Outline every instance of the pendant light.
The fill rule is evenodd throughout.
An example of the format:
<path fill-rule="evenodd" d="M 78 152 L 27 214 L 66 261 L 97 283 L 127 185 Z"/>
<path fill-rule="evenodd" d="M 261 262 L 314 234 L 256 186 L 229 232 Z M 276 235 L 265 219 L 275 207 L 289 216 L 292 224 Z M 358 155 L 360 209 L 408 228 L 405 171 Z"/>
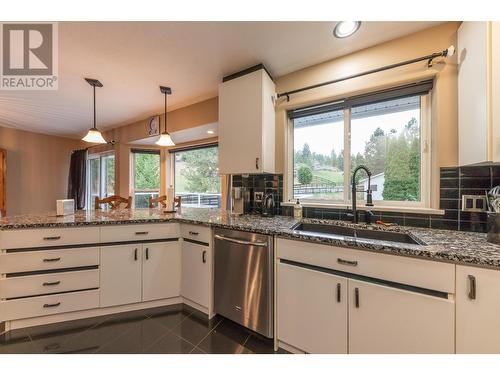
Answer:
<path fill-rule="evenodd" d="M 172 92 L 170 87 L 160 86 L 160 91 L 164 94 L 165 98 L 164 117 L 164 132 L 161 133 L 160 138 L 156 141 L 156 145 L 163 146 L 175 146 L 175 144 L 172 139 L 170 135 L 167 131 L 167 95 L 171 94 Z"/>
<path fill-rule="evenodd" d="M 93 126 L 88 132 L 86 136 L 82 138 L 82 140 L 91 143 L 96 143 L 103 144 L 107 143 L 103 137 L 101 133 L 96 127 L 96 95 L 95 91 L 96 87 L 103 87 L 102 83 L 96 79 L 84 78 L 93 88 Z"/>

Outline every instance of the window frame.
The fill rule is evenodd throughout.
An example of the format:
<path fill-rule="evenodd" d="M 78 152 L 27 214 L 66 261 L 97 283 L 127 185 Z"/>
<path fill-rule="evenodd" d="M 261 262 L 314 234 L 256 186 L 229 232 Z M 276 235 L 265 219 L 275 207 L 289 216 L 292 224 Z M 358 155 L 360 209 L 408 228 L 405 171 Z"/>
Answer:
<path fill-rule="evenodd" d="M 374 200 L 373 202 L 375 207 L 393 207 L 430 208 L 431 204 L 430 194 L 431 190 L 431 175 L 432 145 L 431 133 L 432 135 L 431 115 L 432 89 L 426 94 L 416 94 L 413 96 L 420 96 L 420 113 L 421 143 L 420 188 L 421 197 L 420 201 L 408 201 Z M 351 107 L 343 108 L 344 122 L 344 171 L 349 171 L 349 174 L 344 173 L 344 199 L 340 200 L 310 199 L 300 199 L 301 203 L 322 206 L 349 206 L 353 203 L 350 197 L 350 188 L 351 122 Z M 285 172 L 284 180 L 286 191 L 284 192 L 287 202 L 294 202 L 293 176 L 294 164 L 294 119 L 287 117 L 287 121 L 285 167 Z M 359 206 L 365 206 L 366 200 L 357 200 Z M 321 105 L 321 103 L 313 103 L 309 106 Z M 292 107 L 290 111 L 295 110 Z"/>
<path fill-rule="evenodd" d="M 132 148 L 130 151 L 131 159 L 130 168 L 130 173 L 132 178 L 130 180 L 130 195 L 132 198 L 132 205 L 134 209 L 139 209 L 136 206 L 136 198 L 135 200 L 136 191 L 148 193 L 156 193 L 159 197 L 162 193 L 162 161 L 161 150 L 157 149 L 137 148 Z M 135 170 L 136 166 L 136 162 L 135 160 L 136 154 L 151 154 L 158 155 L 159 161 L 159 165 L 160 179 L 158 189 L 142 189 L 136 190 L 136 175 Z"/>
<path fill-rule="evenodd" d="M 175 195 L 175 163 L 176 153 L 215 147 L 219 151 L 219 146 L 218 142 L 212 142 L 214 143 L 209 143 L 183 147 L 176 148 L 169 150 L 168 155 L 168 162 L 167 162 L 170 167 L 170 172 L 169 177 L 167 181 L 168 186 L 172 188 Z M 223 184 L 222 175 L 218 173 L 220 180 L 220 209 L 223 205 L 223 195 L 222 193 L 223 189 L 222 182 Z"/>
<path fill-rule="evenodd" d="M 86 209 L 91 209 L 92 201 L 91 190 L 90 165 L 92 160 L 99 159 L 99 198 L 102 199 L 109 196 L 116 194 L 116 158 L 115 151 L 105 151 L 103 152 L 87 154 L 86 165 Z M 106 181 L 106 168 L 103 168 L 104 163 L 103 162 L 104 159 L 110 157 L 112 155 L 115 161 L 114 181 L 115 191 L 110 195 L 105 195 L 105 190 L 106 184 L 102 182 Z"/>

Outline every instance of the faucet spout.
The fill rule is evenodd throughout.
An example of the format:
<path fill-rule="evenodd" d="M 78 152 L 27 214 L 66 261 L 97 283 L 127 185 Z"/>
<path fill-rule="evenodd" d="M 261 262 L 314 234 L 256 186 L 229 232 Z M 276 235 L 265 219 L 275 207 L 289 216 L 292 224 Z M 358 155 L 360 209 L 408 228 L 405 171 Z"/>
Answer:
<path fill-rule="evenodd" d="M 352 213 L 353 217 L 352 219 L 353 223 L 358 223 L 358 219 L 356 203 L 356 193 L 358 192 L 356 188 L 356 176 L 359 170 L 364 170 L 368 177 L 368 187 L 366 191 L 362 191 L 367 193 L 366 206 L 373 206 L 372 194 L 371 185 L 371 177 L 372 173 L 365 165 L 360 165 L 353 170 L 351 185 Z"/>

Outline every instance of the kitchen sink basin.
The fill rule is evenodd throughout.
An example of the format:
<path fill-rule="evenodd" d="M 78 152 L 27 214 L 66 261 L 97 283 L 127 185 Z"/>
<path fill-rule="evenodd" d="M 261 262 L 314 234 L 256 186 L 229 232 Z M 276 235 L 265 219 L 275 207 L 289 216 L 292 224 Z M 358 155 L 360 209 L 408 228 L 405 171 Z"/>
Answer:
<path fill-rule="evenodd" d="M 337 225 L 332 225 L 326 224 L 301 222 L 293 226 L 291 229 L 300 234 L 313 235 L 327 237 L 351 237 L 355 239 L 359 239 L 376 240 L 408 244 L 425 245 L 425 244 L 407 233 L 390 231 L 365 229 L 361 228 L 355 228 Z"/>

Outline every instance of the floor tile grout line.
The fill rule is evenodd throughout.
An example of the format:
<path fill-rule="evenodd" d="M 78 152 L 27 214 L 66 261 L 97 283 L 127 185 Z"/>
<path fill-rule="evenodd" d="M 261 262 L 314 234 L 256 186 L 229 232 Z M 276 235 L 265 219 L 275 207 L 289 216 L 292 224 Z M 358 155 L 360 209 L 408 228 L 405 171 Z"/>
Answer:
<path fill-rule="evenodd" d="M 203 351 L 204 352 L 203 350 L 199 348 L 199 345 L 215 330 L 222 322 L 222 318 L 220 321 L 215 324 L 213 328 L 210 330 L 209 331 L 195 346 L 195 348 L 197 348 Z"/>

